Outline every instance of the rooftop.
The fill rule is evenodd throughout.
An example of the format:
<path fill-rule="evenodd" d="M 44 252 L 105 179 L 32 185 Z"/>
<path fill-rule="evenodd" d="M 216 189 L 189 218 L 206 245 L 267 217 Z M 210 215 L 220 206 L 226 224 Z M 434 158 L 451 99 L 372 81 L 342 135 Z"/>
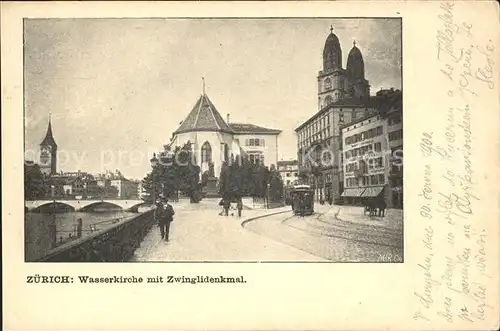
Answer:
<path fill-rule="evenodd" d="M 280 130 L 267 128 L 259 126 L 253 124 L 241 123 L 229 123 L 229 127 L 236 133 L 254 133 L 267 134 L 279 134 L 283 131 Z"/>
<path fill-rule="evenodd" d="M 380 112 L 385 112 L 392 108 L 393 104 L 397 102 L 401 102 L 402 98 L 402 92 L 399 90 L 390 89 L 392 90 L 382 90 L 377 92 L 377 95 L 363 98 L 345 98 L 332 103 L 328 105 L 316 113 L 308 119 L 295 129 L 296 132 L 323 114 L 330 109 L 335 108 L 374 108 Z M 371 113 L 369 117 L 373 116 Z"/>
<path fill-rule="evenodd" d="M 175 134 L 186 132 L 199 131 L 216 131 L 232 133 L 232 130 L 224 120 L 206 94 L 202 94 L 191 111 L 175 132 Z"/>

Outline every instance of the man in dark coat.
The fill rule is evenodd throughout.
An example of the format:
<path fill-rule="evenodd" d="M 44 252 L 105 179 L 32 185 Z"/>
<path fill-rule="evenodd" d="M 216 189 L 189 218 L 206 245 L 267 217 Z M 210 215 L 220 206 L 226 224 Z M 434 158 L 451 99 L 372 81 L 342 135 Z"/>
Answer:
<path fill-rule="evenodd" d="M 169 234 L 170 224 L 173 220 L 173 216 L 176 214 L 172 206 L 168 202 L 168 201 L 165 197 L 161 197 L 159 201 L 156 206 L 155 215 L 157 221 L 160 228 L 161 238 L 168 242 L 169 240 Z"/>

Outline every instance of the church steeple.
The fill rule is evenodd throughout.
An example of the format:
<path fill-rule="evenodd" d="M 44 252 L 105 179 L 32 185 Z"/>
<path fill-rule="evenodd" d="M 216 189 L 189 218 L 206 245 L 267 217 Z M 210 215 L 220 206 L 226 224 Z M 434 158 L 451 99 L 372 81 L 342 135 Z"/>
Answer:
<path fill-rule="evenodd" d="M 326 39 L 324 48 L 323 53 L 323 70 L 325 71 L 338 69 L 342 68 L 342 54 L 340 45 L 338 37 L 333 33 L 333 25 L 330 28 L 330 33 Z"/>
<path fill-rule="evenodd" d="M 44 138 L 40 144 L 40 151 L 41 149 L 40 158 L 40 169 L 44 174 L 49 175 L 54 175 L 57 171 L 57 145 L 53 136 L 51 121 L 51 117 L 49 113 L 49 121 L 47 130 L 46 134 Z"/>
<path fill-rule="evenodd" d="M 347 68 L 348 75 L 351 80 L 364 79 L 365 77 L 364 63 L 361 51 L 359 49 L 356 45 L 356 41 L 353 41 L 353 46 L 349 53 L 347 63 Z"/>
<path fill-rule="evenodd" d="M 45 137 L 41 143 L 40 142 L 40 146 L 46 146 L 57 147 L 57 145 L 53 136 L 51 122 L 51 116 L 49 113 L 49 119 L 47 131 Z"/>

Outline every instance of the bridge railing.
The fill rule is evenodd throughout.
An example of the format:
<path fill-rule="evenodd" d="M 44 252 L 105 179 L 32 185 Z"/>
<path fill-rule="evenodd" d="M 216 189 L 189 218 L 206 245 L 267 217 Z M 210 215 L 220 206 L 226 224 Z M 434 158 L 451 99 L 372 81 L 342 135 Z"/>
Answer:
<path fill-rule="evenodd" d="M 33 262 L 120 262 L 127 261 L 133 254 L 136 249 L 154 224 L 153 209 L 118 223 L 112 225 L 89 235 L 69 242 L 61 245 L 48 252 L 48 254 Z"/>

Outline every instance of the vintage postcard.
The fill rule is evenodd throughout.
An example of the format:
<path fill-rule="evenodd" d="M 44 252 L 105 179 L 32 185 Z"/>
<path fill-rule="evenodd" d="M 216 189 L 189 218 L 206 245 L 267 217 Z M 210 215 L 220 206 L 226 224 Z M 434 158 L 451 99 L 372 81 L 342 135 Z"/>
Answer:
<path fill-rule="evenodd" d="M 461 2 L 339 2 L 312 2 L 193 2 L 151 3 L 105 2 L 2 4 L 2 122 L 3 260 L 6 265 L 5 330 L 28 330 L 326 329 L 496 330 L 499 325 L 499 226 L 500 202 L 499 8 L 493 1 Z"/>

